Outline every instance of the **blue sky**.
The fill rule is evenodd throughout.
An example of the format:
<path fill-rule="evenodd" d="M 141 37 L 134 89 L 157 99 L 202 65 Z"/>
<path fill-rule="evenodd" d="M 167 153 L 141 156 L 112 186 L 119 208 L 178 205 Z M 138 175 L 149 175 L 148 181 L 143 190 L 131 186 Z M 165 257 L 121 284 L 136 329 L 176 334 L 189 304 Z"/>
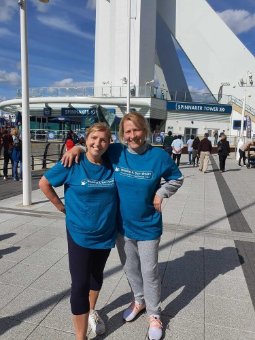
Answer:
<path fill-rule="evenodd" d="M 30 87 L 67 86 L 83 86 L 93 84 L 95 12 L 95 0 L 52 0 L 47 4 L 43 4 L 36 0 L 27 0 L 28 18 Z M 16 0 L 1 0 L 0 21 L 0 99 L 9 99 L 15 97 L 17 88 L 20 88 L 20 44 L 19 21 L 19 7 Z M 207 0 L 212 7 L 223 19 L 250 51 L 255 55 L 255 0 Z M 189 65 L 187 61 L 183 59 L 183 65 L 186 70 L 186 76 L 189 86 L 193 89 L 202 89 L 203 85 Z"/>

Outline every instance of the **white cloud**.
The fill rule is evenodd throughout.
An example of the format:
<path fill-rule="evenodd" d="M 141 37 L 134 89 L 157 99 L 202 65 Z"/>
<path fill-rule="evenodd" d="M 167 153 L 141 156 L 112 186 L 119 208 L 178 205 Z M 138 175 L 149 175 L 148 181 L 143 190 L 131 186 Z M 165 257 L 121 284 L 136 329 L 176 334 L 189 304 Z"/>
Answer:
<path fill-rule="evenodd" d="M 93 10 L 97 9 L 96 8 L 96 0 L 88 0 L 86 6 L 86 8 Z"/>
<path fill-rule="evenodd" d="M 0 27 L 0 37 L 10 36 L 14 37 L 19 36 L 8 29 L 6 28 Z"/>
<path fill-rule="evenodd" d="M 94 83 L 92 82 L 77 82 L 72 79 L 74 78 L 68 78 L 58 81 L 56 81 L 53 85 L 53 86 L 58 87 L 93 87 L 94 85 Z"/>
<path fill-rule="evenodd" d="M 20 84 L 20 76 L 19 74 L 15 72 L 11 72 L 9 73 L 3 70 L 0 70 L 0 83 L 8 83 L 12 85 L 16 85 Z"/>
<path fill-rule="evenodd" d="M 219 14 L 219 15 L 222 19 L 229 27 L 234 33 L 238 34 L 242 33 L 247 32 L 253 28 L 255 27 L 255 13 L 253 14 L 245 10 L 237 10 L 229 9 L 217 14 Z"/>
<path fill-rule="evenodd" d="M 48 8 L 50 4 L 50 1 L 48 5 L 46 2 L 46 4 L 41 2 L 37 0 L 32 0 L 32 2 L 37 9 L 38 12 L 44 13 L 48 11 Z"/>
<path fill-rule="evenodd" d="M 16 0 L 1 0 L 0 20 L 0 22 L 6 22 L 11 20 L 16 11 L 18 11 L 18 7 L 19 8 Z"/>
<path fill-rule="evenodd" d="M 79 29 L 76 25 L 69 21 L 65 19 L 56 17 L 44 16 L 38 16 L 38 20 L 43 24 L 49 27 L 64 31 L 81 37 L 90 40 L 94 40 L 94 36 L 93 34 L 84 32 Z"/>

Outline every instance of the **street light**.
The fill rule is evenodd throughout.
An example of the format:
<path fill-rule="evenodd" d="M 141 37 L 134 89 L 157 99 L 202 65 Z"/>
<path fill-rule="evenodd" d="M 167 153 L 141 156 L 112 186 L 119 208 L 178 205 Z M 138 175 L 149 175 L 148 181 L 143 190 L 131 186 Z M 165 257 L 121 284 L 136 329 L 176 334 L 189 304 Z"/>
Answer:
<path fill-rule="evenodd" d="M 21 75 L 22 97 L 22 149 L 23 183 L 23 206 L 31 205 L 32 201 L 31 200 L 32 185 L 31 184 L 31 169 L 30 164 L 31 154 L 30 131 L 29 91 L 28 53 L 27 35 L 27 31 L 26 0 L 18 0 L 18 4 L 20 8 L 20 31 L 21 53 Z M 48 3 L 50 0 L 38 0 L 44 3 Z"/>
<path fill-rule="evenodd" d="M 243 141 L 243 136 L 244 124 L 244 120 L 246 105 L 246 93 L 247 87 L 253 87 L 253 76 L 251 72 L 247 71 L 246 78 L 246 80 L 243 79 L 243 78 L 239 81 L 238 85 L 241 87 L 244 87 L 244 95 L 243 100 L 241 122 L 240 139 L 241 140 Z"/>
<path fill-rule="evenodd" d="M 130 72 L 131 66 L 131 28 L 131 0 L 129 0 L 128 9 L 128 49 L 127 53 L 128 57 L 127 74 L 127 109 L 126 113 L 129 113 L 130 111 L 130 78 L 131 70 Z"/>

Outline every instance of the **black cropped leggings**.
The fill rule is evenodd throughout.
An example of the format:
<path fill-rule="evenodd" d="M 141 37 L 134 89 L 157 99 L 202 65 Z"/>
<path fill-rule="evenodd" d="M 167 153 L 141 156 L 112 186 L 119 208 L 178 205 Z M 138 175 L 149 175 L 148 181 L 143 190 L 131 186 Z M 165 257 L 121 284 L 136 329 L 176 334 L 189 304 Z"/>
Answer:
<path fill-rule="evenodd" d="M 78 315 L 85 314 L 90 311 L 89 298 L 89 291 L 92 290 L 96 291 L 100 291 L 103 283 L 103 273 L 106 262 L 110 253 L 111 249 L 91 249 L 80 246 L 74 242 L 71 236 L 67 230 L 68 247 L 69 261 L 69 266 L 71 277 L 72 282 L 71 289 L 71 296 L 70 300 L 71 306 L 71 310 L 74 315 Z"/>

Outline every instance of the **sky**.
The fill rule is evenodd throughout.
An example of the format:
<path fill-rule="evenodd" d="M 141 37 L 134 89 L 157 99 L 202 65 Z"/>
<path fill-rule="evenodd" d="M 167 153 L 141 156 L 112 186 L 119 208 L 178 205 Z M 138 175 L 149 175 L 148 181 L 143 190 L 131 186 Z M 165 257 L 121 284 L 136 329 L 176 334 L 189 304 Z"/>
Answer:
<path fill-rule="evenodd" d="M 48 4 L 41 3 L 37 0 L 27 0 L 28 34 L 29 66 L 29 76 L 30 88 L 41 87 L 70 87 L 89 86 L 93 85 L 94 59 L 95 7 L 95 0 L 49 0 Z M 18 0 L 0 0 L 0 100 L 15 98 L 17 89 L 21 88 L 20 59 L 20 42 L 19 9 Z M 255 55 L 255 0 L 207 0 L 210 5 L 233 31 L 248 49 Z M 189 87 L 193 90 L 203 90 L 204 86 L 183 54 L 181 60 Z"/>

